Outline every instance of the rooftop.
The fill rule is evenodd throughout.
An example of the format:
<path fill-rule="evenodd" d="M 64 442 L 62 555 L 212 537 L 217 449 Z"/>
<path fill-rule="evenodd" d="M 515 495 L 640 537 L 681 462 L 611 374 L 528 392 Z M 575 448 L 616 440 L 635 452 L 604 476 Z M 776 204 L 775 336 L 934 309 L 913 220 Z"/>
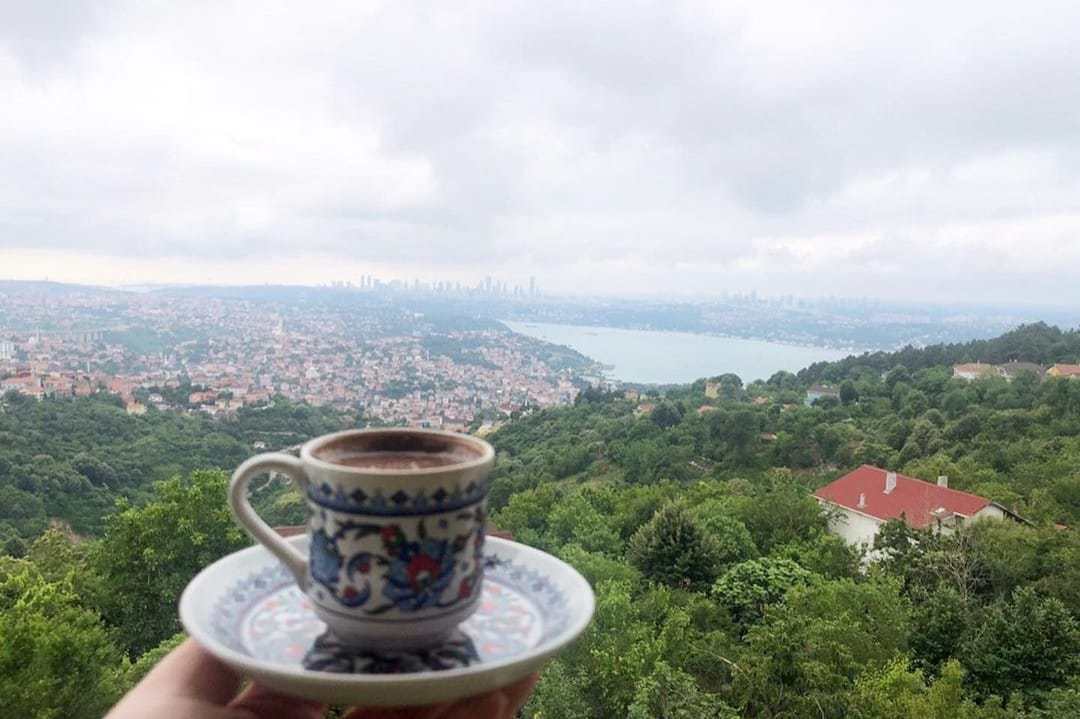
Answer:
<path fill-rule="evenodd" d="M 910 526 L 921 528 L 931 525 L 935 517 L 935 511 L 941 508 L 956 514 L 969 517 L 991 504 L 991 500 L 972 494 L 952 489 L 897 473 L 895 486 L 890 493 L 885 493 L 887 470 L 868 465 L 864 465 L 816 491 L 815 496 L 838 505 L 882 520 L 899 519 L 902 515 Z M 866 502 L 860 507 L 860 494 Z"/>

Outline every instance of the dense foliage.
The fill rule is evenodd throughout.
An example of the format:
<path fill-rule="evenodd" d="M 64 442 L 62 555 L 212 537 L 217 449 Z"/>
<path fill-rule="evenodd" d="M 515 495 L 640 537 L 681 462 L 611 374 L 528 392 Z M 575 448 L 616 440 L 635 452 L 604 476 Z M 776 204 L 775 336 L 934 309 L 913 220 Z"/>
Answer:
<path fill-rule="evenodd" d="M 730 374 L 718 379 L 707 397 L 705 381 L 633 402 L 618 394 L 590 390 L 575 406 L 532 413 L 492 434 L 498 453 L 491 494 L 493 523 L 522 541 L 555 553 L 577 567 L 595 586 L 598 611 L 586 634 L 548 667 L 525 713 L 531 717 L 809 717 L 1015 719 L 1080 716 L 1080 538 L 1074 528 L 1080 521 L 1080 380 L 954 380 L 939 347 L 876 365 L 847 361 L 746 385 Z M 0 489 L 18 502 L 0 504 L 15 556 L 0 558 L 0 694 L 21 717 L 94 717 L 175 643 L 177 594 L 198 568 L 245 542 L 224 510 L 225 473 L 201 467 L 230 467 L 279 430 L 273 414 L 222 422 L 168 415 L 132 418 L 104 400 L 30 403 L 7 397 L 0 418 Z M 1030 523 L 982 521 L 951 537 L 927 534 L 893 521 L 880 533 L 873 564 L 827 530 L 827 518 L 809 492 L 863 462 L 929 478 L 948 474 L 952 486 L 977 492 L 1013 508 Z M 328 430 L 333 418 L 283 404 L 273 411 L 311 435 Z M 803 404 L 807 383 L 827 378 L 839 387 L 840 399 Z M 275 518 L 294 516 L 296 502 L 272 486 L 261 500 Z M 1060 337 L 1066 352 L 1075 334 L 1025 327 L 1016 338 Z M 41 529 L 58 517 L 94 537 Z M 69 476 L 85 493 L 50 482 L 48 472 Z M 1013 346 L 1009 337 L 986 346 Z"/>
<path fill-rule="evenodd" d="M 837 362 L 823 362 L 812 365 L 799 373 L 799 378 L 807 383 L 825 381 L 840 381 L 859 368 L 867 368 L 884 373 L 900 364 L 910 370 L 918 370 L 961 363 L 976 362 L 999 364 L 1011 361 L 1023 361 L 1046 365 L 1054 363 L 1080 363 L 1080 329 L 1067 331 L 1041 323 L 1022 326 L 999 337 L 962 343 L 940 344 L 924 348 L 908 347 L 896 352 L 870 352 L 849 357 Z"/>
<path fill-rule="evenodd" d="M 534 414 L 502 428 L 492 439 L 500 451 L 492 497 L 496 525 L 575 564 L 593 582 L 598 594 L 598 618 L 583 640 L 549 669 L 527 712 L 538 717 L 633 715 L 645 693 L 677 685 L 686 703 L 651 704 L 656 716 L 722 715 L 733 709 L 746 716 L 979 717 L 1061 716 L 1080 712 L 1080 540 L 1072 529 L 1080 520 L 1080 382 L 1026 377 L 968 382 L 951 378 L 951 361 L 1066 360 L 1080 335 L 1034 325 L 988 343 L 898 353 L 873 362 L 847 360 L 745 386 L 730 374 L 713 380 L 717 397 L 705 397 L 705 381 L 640 401 L 593 390 L 574 407 Z M 862 570 L 857 554 L 825 529 L 825 517 L 808 492 L 863 462 L 933 479 L 948 474 L 952 486 L 982 494 L 1018 511 L 1030 524 L 984 522 L 952 537 L 929 536 L 893 522 L 881 535 L 880 561 Z M 808 384 L 832 380 L 842 399 L 803 404 Z M 702 715 L 702 696 L 718 703 Z"/>
<path fill-rule="evenodd" d="M 138 503 L 146 500 L 154 483 L 201 468 L 232 468 L 263 446 L 272 448 L 293 445 L 309 437 L 342 428 L 347 419 L 335 412 L 279 399 L 267 407 L 245 408 L 229 419 L 216 419 L 200 414 L 180 414 L 153 410 L 142 416 L 128 415 L 116 397 L 101 395 L 75 400 L 35 400 L 12 392 L 0 397 L 0 545 L 16 555 L 51 522 L 80 535 L 100 535 L 104 519 L 120 497 Z"/>

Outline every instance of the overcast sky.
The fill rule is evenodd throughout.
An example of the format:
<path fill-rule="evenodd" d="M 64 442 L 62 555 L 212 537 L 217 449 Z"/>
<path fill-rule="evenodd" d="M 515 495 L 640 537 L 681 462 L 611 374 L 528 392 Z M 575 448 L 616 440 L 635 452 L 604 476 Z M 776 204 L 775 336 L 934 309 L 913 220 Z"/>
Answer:
<path fill-rule="evenodd" d="M 688 295 L 751 290 L 773 294 L 1080 303 L 1080 2 L 674 2 L 324 3 L 224 2 L 97 2 L 0 0 L 0 277 L 120 284 L 153 282 L 316 283 L 373 273 L 390 277 L 473 281 L 487 274 L 523 284 L 531 274 L 548 290 L 579 293 Z"/>

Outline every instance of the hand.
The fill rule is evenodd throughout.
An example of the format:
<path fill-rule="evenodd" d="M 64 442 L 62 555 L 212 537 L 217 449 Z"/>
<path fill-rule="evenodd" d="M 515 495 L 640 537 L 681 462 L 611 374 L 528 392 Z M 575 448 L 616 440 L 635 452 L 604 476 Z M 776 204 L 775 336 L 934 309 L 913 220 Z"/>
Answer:
<path fill-rule="evenodd" d="M 322 719 L 327 707 L 317 703 L 276 694 L 253 683 L 237 695 L 242 683 L 241 677 L 189 639 L 168 655 L 110 711 L 105 719 L 143 719 L 153 717 L 168 717 L 172 719 Z M 352 709 L 345 719 L 512 719 L 531 694 L 538 677 L 534 674 L 512 685 L 499 690 L 454 702 L 420 707 Z"/>

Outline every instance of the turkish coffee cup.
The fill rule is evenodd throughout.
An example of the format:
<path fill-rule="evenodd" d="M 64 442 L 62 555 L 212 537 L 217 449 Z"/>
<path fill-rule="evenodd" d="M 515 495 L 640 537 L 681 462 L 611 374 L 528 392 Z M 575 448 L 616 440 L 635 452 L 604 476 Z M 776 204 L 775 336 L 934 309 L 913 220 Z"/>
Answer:
<path fill-rule="evenodd" d="M 283 453 L 264 453 L 246 461 L 232 474 L 228 503 L 238 524 L 286 565 L 328 629 L 342 642 L 365 647 L 405 650 L 438 644 L 475 611 L 482 589 L 488 476 L 494 460 L 494 449 L 485 441 L 458 433 L 408 428 L 345 431 L 316 438 L 302 445 L 299 458 Z M 246 492 L 251 479 L 269 472 L 285 474 L 295 482 L 309 505 L 307 556 L 271 529 L 253 510 Z"/>

